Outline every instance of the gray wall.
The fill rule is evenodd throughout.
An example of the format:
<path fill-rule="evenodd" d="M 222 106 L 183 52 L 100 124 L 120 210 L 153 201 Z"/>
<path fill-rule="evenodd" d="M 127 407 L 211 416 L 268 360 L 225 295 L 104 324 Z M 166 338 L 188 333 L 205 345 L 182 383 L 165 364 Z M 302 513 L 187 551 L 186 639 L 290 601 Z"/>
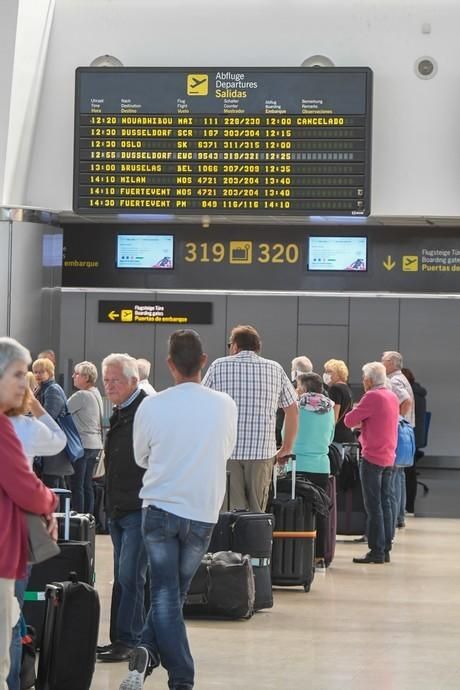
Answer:
<path fill-rule="evenodd" d="M 351 383 L 360 387 L 362 363 L 380 358 L 382 351 L 388 349 L 401 350 L 405 357 L 405 362 L 415 373 L 417 378 L 428 390 L 428 407 L 433 413 L 428 452 L 433 455 L 458 456 L 458 423 L 456 410 L 448 391 L 459 388 L 460 378 L 457 362 L 460 345 L 460 332 L 457 326 L 460 316 L 460 301 L 455 299 L 418 299 L 339 297 L 316 297 L 236 295 L 196 295 L 184 296 L 171 293 L 130 293 L 129 299 L 213 301 L 214 305 L 214 321 L 212 325 L 198 327 L 211 361 L 227 352 L 226 345 L 229 329 L 237 323 L 252 323 L 259 331 L 263 340 L 263 355 L 278 360 L 289 373 L 291 358 L 298 354 L 309 354 L 317 371 L 322 372 L 322 364 L 331 357 L 343 359 L 349 363 Z M 99 368 L 102 357 L 111 352 L 127 352 L 137 357 L 146 357 L 154 363 L 152 382 L 159 391 L 171 384 L 165 363 L 167 338 L 175 326 L 109 324 L 97 322 L 97 307 L 99 299 L 121 299 L 124 294 L 63 290 L 61 312 L 60 357 L 61 371 L 67 371 L 70 364 L 87 359 L 94 361 Z"/>
<path fill-rule="evenodd" d="M 58 228 L 40 223 L 28 222 L 0 221 L 0 334 L 15 337 L 35 354 L 40 350 L 49 347 L 57 349 L 59 338 L 60 296 L 61 267 L 43 266 L 43 236 L 57 234 L 61 232 Z"/>

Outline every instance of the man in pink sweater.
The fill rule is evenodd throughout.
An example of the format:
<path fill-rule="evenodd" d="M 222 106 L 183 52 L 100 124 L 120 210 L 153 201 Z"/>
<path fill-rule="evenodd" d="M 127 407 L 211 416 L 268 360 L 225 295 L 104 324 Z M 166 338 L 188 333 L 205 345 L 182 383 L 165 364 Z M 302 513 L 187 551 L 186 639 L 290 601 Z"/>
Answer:
<path fill-rule="evenodd" d="M 363 366 L 363 385 L 365 394 L 355 408 L 346 414 L 344 420 L 345 425 L 351 428 L 361 428 L 360 442 L 362 447 L 362 456 L 360 471 L 364 503 L 367 515 L 367 535 L 369 551 L 364 557 L 352 559 L 356 563 L 379 563 L 389 562 L 393 529 L 391 495 L 392 468 L 394 464 L 397 441 L 397 431 L 399 416 L 399 403 L 395 394 L 386 387 L 386 368 L 379 362 L 371 362 Z"/>

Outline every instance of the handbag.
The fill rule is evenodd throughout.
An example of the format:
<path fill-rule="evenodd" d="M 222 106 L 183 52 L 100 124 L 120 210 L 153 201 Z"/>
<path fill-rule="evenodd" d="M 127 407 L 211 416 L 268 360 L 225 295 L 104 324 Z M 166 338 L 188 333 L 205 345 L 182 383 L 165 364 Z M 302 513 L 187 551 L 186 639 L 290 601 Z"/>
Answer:
<path fill-rule="evenodd" d="M 32 564 L 40 563 L 53 557 L 60 553 L 60 548 L 47 531 L 46 523 L 43 517 L 39 515 L 31 513 L 26 513 L 26 520 L 28 531 L 28 539 L 29 549 L 28 562 Z"/>
<path fill-rule="evenodd" d="M 64 449 L 71 463 L 74 463 L 84 455 L 84 449 L 80 437 L 73 419 L 66 406 L 64 414 L 57 417 L 56 421 L 64 432 L 67 439 L 67 445 Z"/>

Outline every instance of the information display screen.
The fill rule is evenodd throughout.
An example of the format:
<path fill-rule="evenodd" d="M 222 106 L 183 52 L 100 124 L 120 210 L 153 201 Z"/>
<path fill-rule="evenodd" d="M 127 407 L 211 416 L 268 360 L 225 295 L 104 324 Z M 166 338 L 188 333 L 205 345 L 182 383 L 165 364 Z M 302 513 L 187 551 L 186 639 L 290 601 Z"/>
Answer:
<path fill-rule="evenodd" d="M 370 212 L 372 71 L 368 68 L 225 68 L 78 68 L 76 74 L 75 149 L 74 164 L 74 212 L 82 214 L 204 214 L 367 216 Z"/>
<path fill-rule="evenodd" d="M 117 235 L 117 257 L 116 262 L 117 268 L 163 269 L 164 270 L 173 269 L 174 265 L 173 253 L 174 239 L 173 235 Z"/>
<path fill-rule="evenodd" d="M 367 271 L 367 237 L 349 237 L 311 236 L 308 240 L 308 270 L 323 271 L 359 271 L 357 272 Z"/>

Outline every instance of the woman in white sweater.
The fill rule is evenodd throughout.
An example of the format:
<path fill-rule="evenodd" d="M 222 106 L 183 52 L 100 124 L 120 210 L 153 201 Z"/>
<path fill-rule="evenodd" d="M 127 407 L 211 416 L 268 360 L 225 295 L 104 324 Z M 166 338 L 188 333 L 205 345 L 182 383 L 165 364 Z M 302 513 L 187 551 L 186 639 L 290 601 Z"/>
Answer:
<path fill-rule="evenodd" d="M 65 434 L 56 422 L 46 411 L 38 400 L 34 396 L 31 388 L 31 379 L 35 382 L 33 374 L 29 372 L 32 379 L 28 377 L 29 385 L 26 390 L 22 404 L 19 408 L 11 409 L 7 413 L 23 446 L 25 454 L 28 458 L 32 466 L 34 456 L 43 456 L 54 455 L 65 448 L 67 441 Z"/>

